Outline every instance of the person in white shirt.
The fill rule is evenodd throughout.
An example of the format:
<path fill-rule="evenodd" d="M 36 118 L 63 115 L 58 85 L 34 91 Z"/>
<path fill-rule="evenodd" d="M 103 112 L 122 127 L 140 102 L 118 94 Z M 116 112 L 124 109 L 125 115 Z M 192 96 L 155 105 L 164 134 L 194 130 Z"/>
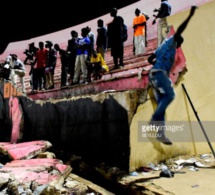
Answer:
<path fill-rule="evenodd" d="M 23 62 L 19 59 L 18 58 L 16 54 L 10 54 L 6 59 L 6 63 L 8 63 L 10 67 L 11 71 L 9 78 L 14 85 L 15 86 L 17 87 L 17 77 L 19 77 L 22 88 L 22 93 L 26 93 L 25 85 L 24 81 L 25 71 L 25 66 Z"/>

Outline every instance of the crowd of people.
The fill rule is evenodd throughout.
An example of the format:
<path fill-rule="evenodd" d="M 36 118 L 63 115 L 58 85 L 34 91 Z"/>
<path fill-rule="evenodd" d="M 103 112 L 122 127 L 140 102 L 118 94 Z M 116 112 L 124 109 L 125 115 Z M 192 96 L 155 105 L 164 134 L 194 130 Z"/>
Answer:
<path fill-rule="evenodd" d="M 22 67 L 29 64 L 31 66 L 30 77 L 31 75 L 30 83 L 32 92 L 36 92 L 39 90 L 55 89 L 54 77 L 57 60 L 57 56 L 59 53 L 61 66 L 61 87 L 78 84 L 86 84 L 93 81 L 90 79 L 96 80 L 100 79 L 104 73 L 110 71 L 105 61 L 105 53 L 109 47 L 112 58 L 113 56 L 114 69 L 123 68 L 124 66 L 124 40 L 123 36 L 124 21 L 123 17 L 118 15 L 116 7 L 110 10 L 110 15 L 114 19 L 106 26 L 104 26 L 104 22 L 101 18 L 97 20 L 97 37 L 88 26 L 81 29 L 81 36 L 77 31 L 73 30 L 71 32 L 71 39 L 69 39 L 66 49 L 62 49 L 59 44 L 53 44 L 52 41 L 39 42 L 37 48 L 33 43 L 29 44 L 29 49 L 25 49 L 26 58 L 23 63 L 18 59 L 20 63 L 24 64 Z M 146 36 L 147 34 L 147 25 L 148 15 L 143 12 L 138 8 L 134 9 L 133 28 L 133 39 L 134 55 L 141 55 L 145 53 L 147 44 Z M 157 18 L 164 18 L 171 14 L 171 7 L 167 0 L 161 0 L 161 8 L 153 10 L 158 12 L 153 23 L 154 24 Z M 25 93 L 25 84 L 23 78 L 25 75 L 18 74 L 17 71 L 11 71 L 10 79 L 16 84 L 16 76 L 20 77 L 20 81 L 22 86 L 22 92 Z M 13 64 L 9 65 L 13 70 Z M 12 56 L 16 54 L 11 54 Z M 25 72 L 24 68 L 22 68 Z"/>
<path fill-rule="evenodd" d="M 38 43 L 38 47 L 34 45 L 34 43 L 29 44 L 29 48 L 24 51 L 26 57 L 22 64 L 31 66 L 31 69 L 29 73 L 30 77 L 30 83 L 33 94 L 41 90 L 55 89 L 54 77 L 58 54 L 59 54 L 61 66 L 61 87 L 78 84 L 86 84 L 101 78 L 103 74 L 110 70 L 105 61 L 105 54 L 108 48 L 110 48 L 114 64 L 114 69 L 122 68 L 124 65 L 123 61 L 124 55 L 124 48 L 123 29 L 124 21 L 123 17 L 117 15 L 117 9 L 113 7 L 110 11 L 110 15 L 114 20 L 105 26 L 102 19 L 97 19 L 97 33 L 92 32 L 91 28 L 87 26 L 81 29 L 80 36 L 78 32 L 74 30 L 71 31 L 71 39 L 68 40 L 67 46 L 64 50 L 59 44 L 53 44 L 52 41 L 40 42 Z M 139 32 L 144 31 L 146 22 L 142 24 L 139 30 L 139 21 L 137 18 L 136 20 L 134 31 L 137 31 L 141 34 L 140 42 L 135 41 L 136 50 L 138 54 L 142 53 L 146 50 L 140 48 L 137 43 L 142 44 L 143 40 L 145 43 L 144 34 Z M 23 76 L 13 73 L 10 78 L 14 77 L 12 82 L 16 83 L 17 79 L 13 75 L 19 76 L 23 88 L 22 93 L 26 92 Z M 145 18 L 145 16 L 141 14 L 141 18 Z M 13 68 L 12 64 L 9 68 Z"/>

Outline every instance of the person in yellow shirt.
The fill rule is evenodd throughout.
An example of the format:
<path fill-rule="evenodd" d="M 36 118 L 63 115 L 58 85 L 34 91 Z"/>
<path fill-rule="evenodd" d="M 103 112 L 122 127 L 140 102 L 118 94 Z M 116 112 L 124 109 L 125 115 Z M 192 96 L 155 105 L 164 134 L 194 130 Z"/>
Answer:
<path fill-rule="evenodd" d="M 98 53 L 94 50 L 92 53 L 91 58 L 90 56 L 90 60 L 91 61 L 87 62 L 88 74 L 88 82 L 91 82 L 91 74 L 93 74 L 93 78 L 95 78 L 92 80 L 96 80 L 101 79 L 102 75 L 103 74 L 109 71 L 109 68 L 106 63 L 104 59 L 100 53 Z"/>
<path fill-rule="evenodd" d="M 145 47 L 145 31 L 146 19 L 144 15 L 140 13 L 142 12 L 137 8 L 135 11 L 135 15 L 136 15 L 133 20 L 134 37 L 134 43 L 135 51 L 135 55 L 144 54 L 146 50 Z"/>

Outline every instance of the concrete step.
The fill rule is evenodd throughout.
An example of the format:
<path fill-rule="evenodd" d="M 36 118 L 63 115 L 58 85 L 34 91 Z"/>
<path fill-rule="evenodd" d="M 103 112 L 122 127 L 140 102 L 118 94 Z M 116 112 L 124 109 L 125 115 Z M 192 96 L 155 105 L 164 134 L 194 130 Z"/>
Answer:
<path fill-rule="evenodd" d="M 146 51 L 144 54 L 136 56 L 133 53 L 133 44 L 124 47 L 124 66 L 125 67 L 114 70 L 112 70 L 114 67 L 113 59 L 111 55 L 111 51 L 107 50 L 105 54 L 105 60 L 108 66 L 110 71 L 106 73 L 102 76 L 101 81 L 105 81 L 116 78 L 118 79 L 122 77 L 130 76 L 134 74 L 137 75 L 140 70 L 143 66 L 147 66 L 149 65 L 147 61 L 148 56 L 153 52 L 155 48 L 157 43 L 157 39 L 153 39 L 148 41 L 148 46 L 146 47 Z M 54 76 L 55 88 L 55 90 L 60 89 L 61 81 L 61 67 L 60 58 L 58 57 Z M 31 68 L 30 65 L 26 65 L 26 75 L 24 79 L 26 88 L 27 94 L 30 94 L 31 90 L 30 81 L 30 77 L 29 73 Z M 18 83 L 18 87 L 20 87 L 20 83 Z M 68 77 L 69 79 L 69 74 Z M 97 81 L 92 81 L 95 82 Z"/>

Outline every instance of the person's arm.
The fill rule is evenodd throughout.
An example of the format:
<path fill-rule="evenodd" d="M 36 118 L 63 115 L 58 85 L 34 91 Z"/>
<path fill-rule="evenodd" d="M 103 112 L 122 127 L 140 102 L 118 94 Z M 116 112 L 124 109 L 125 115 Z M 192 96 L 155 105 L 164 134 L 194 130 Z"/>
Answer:
<path fill-rule="evenodd" d="M 145 26 L 146 24 L 146 19 L 144 15 L 142 15 L 142 21 L 144 21 L 138 24 L 134 24 L 133 27 L 133 29 L 135 29 L 139 26 Z M 133 23 L 134 23 L 134 22 L 133 21 Z"/>
<path fill-rule="evenodd" d="M 154 65 L 156 59 L 156 55 L 154 53 L 149 56 L 148 61 L 149 63 Z M 138 73 L 138 79 L 139 81 L 142 77 L 142 72 L 148 70 L 144 68 L 146 67 L 143 67 Z"/>
<path fill-rule="evenodd" d="M 176 41 L 180 39 L 179 38 L 183 32 L 186 28 L 190 20 L 194 14 L 196 9 L 197 9 L 197 6 L 191 6 L 191 9 L 189 15 L 184 21 L 178 28 L 174 36 L 175 41 L 178 42 Z"/>
<path fill-rule="evenodd" d="M 143 22 L 139 24 L 136 24 L 132 27 L 135 29 L 139 26 L 145 26 L 146 24 L 146 22 Z"/>
<path fill-rule="evenodd" d="M 156 60 L 156 55 L 154 53 L 148 57 L 148 62 L 153 65 L 154 65 L 154 64 Z"/>
<path fill-rule="evenodd" d="M 154 9 L 153 12 L 158 12 L 156 16 L 155 13 L 153 16 L 155 17 L 152 23 L 154 25 L 156 22 L 157 17 L 158 19 L 159 14 L 161 11 L 161 7 L 158 9 Z"/>
<path fill-rule="evenodd" d="M 164 18 L 170 15 L 171 13 L 171 5 L 163 3 L 161 3 L 161 5 L 159 9 L 155 9 L 154 12 L 158 12 L 157 15 L 153 15 L 155 18 L 152 23 L 154 25 L 156 23 L 156 19 L 159 18 Z"/>

